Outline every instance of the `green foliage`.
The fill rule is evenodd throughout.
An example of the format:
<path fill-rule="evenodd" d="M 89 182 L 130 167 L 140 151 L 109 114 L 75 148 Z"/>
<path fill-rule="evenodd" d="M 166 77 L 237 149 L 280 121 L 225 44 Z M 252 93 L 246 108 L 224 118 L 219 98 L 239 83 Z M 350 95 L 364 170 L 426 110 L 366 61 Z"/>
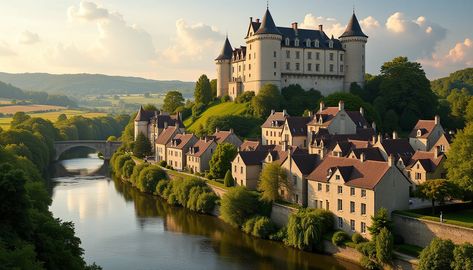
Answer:
<path fill-rule="evenodd" d="M 204 112 L 207 106 L 205 104 L 201 103 L 195 103 L 192 108 L 192 117 L 194 122 L 199 116 L 200 115 Z"/>
<path fill-rule="evenodd" d="M 272 109 L 278 110 L 282 107 L 283 99 L 279 91 L 278 87 L 272 84 L 265 84 L 260 90 L 258 94 L 253 98 L 251 103 L 254 111 L 255 116 L 264 119 L 269 115 Z"/>
<path fill-rule="evenodd" d="M 4 149 L 18 156 L 21 156 L 26 158 L 30 160 L 32 159 L 32 154 L 28 147 L 25 144 L 22 143 L 18 144 L 7 144 Z"/>
<path fill-rule="evenodd" d="M 285 103 L 285 107 L 289 115 L 297 116 L 301 115 L 306 110 L 312 111 L 316 110 L 320 100 L 322 99 L 322 95 L 319 91 L 312 89 L 308 91 L 304 90 L 300 85 L 296 84 L 297 85 L 290 85 L 281 89 L 281 93 L 284 98 Z"/>
<path fill-rule="evenodd" d="M 376 111 L 370 103 L 365 102 L 359 97 L 353 94 L 344 92 L 337 92 L 326 96 L 323 100 L 326 106 L 334 107 L 338 107 L 339 101 L 344 101 L 344 106 L 345 110 L 350 111 L 358 111 L 362 106 L 365 112 L 365 116 L 369 122 L 374 122 L 379 126 L 380 122 L 380 118 L 377 107 Z"/>
<path fill-rule="evenodd" d="M 337 246 L 342 246 L 348 239 L 349 241 L 349 235 L 343 231 L 338 231 L 334 233 L 332 237 L 332 243 Z"/>
<path fill-rule="evenodd" d="M 168 92 L 167 92 L 163 102 L 163 110 L 167 112 L 171 113 L 175 112 L 178 107 L 183 106 L 184 106 L 184 99 L 182 93 L 178 91 L 170 91 Z"/>
<path fill-rule="evenodd" d="M 354 233 L 351 238 L 353 243 L 357 244 L 361 243 L 365 241 L 364 237 L 360 234 L 358 233 Z"/>
<path fill-rule="evenodd" d="M 214 99 L 217 97 L 217 79 L 213 79 L 210 81 L 211 91 L 211 98 Z"/>
<path fill-rule="evenodd" d="M 144 158 L 144 157 L 152 154 L 151 150 L 152 148 L 151 144 L 149 140 L 144 134 L 140 132 L 136 138 L 133 150 L 133 154 L 137 157 L 140 158 Z"/>
<path fill-rule="evenodd" d="M 165 194 L 165 193 L 167 190 L 169 184 L 169 180 L 164 180 L 159 181 L 157 185 L 156 186 L 156 194 L 166 199 Z"/>
<path fill-rule="evenodd" d="M 463 244 L 455 247 L 453 251 L 453 259 L 454 259 L 451 264 L 451 266 L 452 270 L 464 270 L 473 269 L 473 245 L 469 243 L 465 243 Z"/>
<path fill-rule="evenodd" d="M 473 68 L 465 68 L 467 69 L 460 70 L 450 74 L 448 77 L 438 79 L 431 82 L 432 89 L 439 97 L 446 98 L 450 94 L 451 90 L 456 89 L 461 89 L 466 88 L 471 93 L 473 93 Z"/>
<path fill-rule="evenodd" d="M 196 103 L 201 103 L 205 105 L 209 103 L 211 101 L 212 97 L 212 91 L 210 82 L 207 76 L 204 74 L 205 75 L 201 75 L 196 83 L 195 88 L 194 95 L 194 99 Z"/>
<path fill-rule="evenodd" d="M 471 98 L 471 93 L 465 88 L 464 88 L 460 90 L 458 89 L 452 89 L 450 93 L 446 98 L 450 105 L 451 109 L 451 114 L 456 117 L 463 117 L 465 113 L 466 109 Z"/>
<path fill-rule="evenodd" d="M 160 168 L 156 166 L 147 166 L 139 173 L 138 180 L 136 183 L 137 188 L 142 192 L 151 193 L 155 192 L 157 183 L 162 179 L 166 179 L 166 175 L 164 171 Z"/>
<path fill-rule="evenodd" d="M 365 268 L 367 269 L 371 269 L 375 270 L 379 269 L 383 269 L 381 265 L 379 263 L 377 257 L 376 244 L 373 240 L 369 242 L 363 242 L 357 245 L 356 248 L 362 255 L 361 259 L 360 260 L 360 265 Z"/>
<path fill-rule="evenodd" d="M 118 155 L 114 158 L 112 166 L 113 166 L 115 174 L 120 177 L 121 175 L 122 177 L 122 169 L 126 161 L 131 160 L 132 160 L 132 157 L 128 154 L 121 154 L 123 155 Z"/>
<path fill-rule="evenodd" d="M 221 98 L 221 102 L 226 102 L 231 101 L 231 97 L 228 95 L 226 95 Z"/>
<path fill-rule="evenodd" d="M 124 178 L 129 179 L 131 176 L 133 172 L 135 166 L 135 162 L 134 161 L 130 159 L 131 160 L 126 160 L 122 168 L 122 170 L 121 174 Z"/>
<path fill-rule="evenodd" d="M 161 160 L 158 164 L 160 165 L 158 166 L 165 167 L 167 166 L 167 164 L 166 160 Z"/>
<path fill-rule="evenodd" d="M 133 168 L 133 171 L 131 175 L 130 174 L 130 179 L 129 179 L 132 184 L 136 186 L 139 178 L 140 172 L 145 168 L 151 166 L 149 163 L 143 163 L 145 162 L 138 164 Z M 117 169 L 115 167 L 114 169 L 115 173 Z"/>
<path fill-rule="evenodd" d="M 236 103 L 245 103 L 249 102 L 254 98 L 255 94 L 253 91 L 245 91 L 237 96 L 235 100 Z"/>
<path fill-rule="evenodd" d="M 451 145 L 449 152 L 448 158 L 445 162 L 445 167 L 447 170 L 447 178 L 457 184 L 460 189 L 470 194 L 470 197 L 473 192 L 473 123 L 466 126 L 463 130 L 458 131 Z"/>
<path fill-rule="evenodd" d="M 253 192 L 248 191 L 246 188 L 240 186 L 231 188 L 223 196 L 221 200 L 220 215 L 223 220 L 231 225 L 235 227 L 239 227 L 243 225 L 246 220 L 252 216 L 258 213 L 260 204 L 259 202 L 258 195 Z"/>
<path fill-rule="evenodd" d="M 283 188 L 287 190 L 290 195 L 292 190 L 292 185 L 288 182 L 286 170 L 278 164 L 273 162 L 264 166 L 262 170 L 260 176 L 258 189 L 262 192 L 262 199 L 271 202 L 273 202 L 279 199 L 279 189 Z"/>
<path fill-rule="evenodd" d="M 452 197 L 458 194 L 458 189 L 454 182 L 443 179 L 431 179 L 417 186 L 416 192 L 419 198 L 431 200 L 432 204 L 432 214 L 435 215 L 435 201 L 443 203 L 447 198 Z"/>
<path fill-rule="evenodd" d="M 421 253 L 419 259 L 418 270 L 446 270 L 451 269 L 450 266 L 454 258 L 453 255 L 454 245 L 451 240 L 443 240 L 439 238 L 434 238 L 431 242 Z"/>
<path fill-rule="evenodd" d="M 324 221 L 326 214 L 320 215 L 324 212 L 317 212 L 309 210 L 299 210 L 298 212 L 291 215 L 288 222 L 287 229 L 287 237 L 284 241 L 286 245 L 294 247 L 299 249 L 306 250 L 314 250 L 320 248 L 322 238 L 322 234 L 333 228 L 324 227 L 329 223 L 326 221 Z"/>
<path fill-rule="evenodd" d="M 233 178 L 230 170 L 228 170 L 225 175 L 224 180 L 224 184 L 226 187 L 230 187 L 234 186 L 234 180 Z"/>
<path fill-rule="evenodd" d="M 187 202 L 189 199 L 190 190 L 194 187 L 205 187 L 206 185 L 205 181 L 199 178 L 187 178 L 182 180 L 178 180 L 174 185 L 173 187 L 173 191 L 176 195 L 178 201 L 181 205 L 186 206 Z"/>
<path fill-rule="evenodd" d="M 375 215 L 371 217 L 372 223 L 372 225 L 368 227 L 368 230 L 371 234 L 374 237 L 379 234 L 379 233 L 383 228 L 387 228 L 390 232 L 392 228 L 392 222 L 389 218 L 389 214 L 386 208 L 380 208 L 375 214 Z"/>
<path fill-rule="evenodd" d="M 209 173 L 209 177 L 214 179 L 223 178 L 227 171 L 231 170 L 231 162 L 235 157 L 237 153 L 237 149 L 234 145 L 227 143 L 223 143 L 218 145 L 209 163 L 210 167 Z"/>
<path fill-rule="evenodd" d="M 465 116 L 464 115 L 466 121 L 471 123 L 472 121 L 473 123 L 473 98 L 471 98 L 468 103 L 465 110 L 466 111 Z"/>
<path fill-rule="evenodd" d="M 233 129 L 236 135 L 243 137 L 249 137 L 254 134 L 260 131 L 261 119 L 257 118 L 253 116 L 245 115 L 215 115 L 209 117 L 206 123 L 205 134 L 212 134 L 217 128 L 221 130 L 228 130 Z"/>
<path fill-rule="evenodd" d="M 282 227 L 275 233 L 270 235 L 269 238 L 270 240 L 277 241 L 284 241 L 287 237 L 287 227 Z"/>
<path fill-rule="evenodd" d="M 392 260 L 393 245 L 394 239 L 393 241 L 393 236 L 390 231 L 386 228 L 382 228 L 378 235 L 375 237 L 376 249 L 376 257 L 380 263 L 382 263 L 386 264 L 391 262 Z"/>
<path fill-rule="evenodd" d="M 263 216 L 256 216 L 254 217 L 249 219 L 243 224 L 242 229 L 245 233 L 253 235 L 253 236 L 265 239 L 268 239 L 270 235 L 276 231 L 276 227 L 274 223 L 267 217 Z"/>

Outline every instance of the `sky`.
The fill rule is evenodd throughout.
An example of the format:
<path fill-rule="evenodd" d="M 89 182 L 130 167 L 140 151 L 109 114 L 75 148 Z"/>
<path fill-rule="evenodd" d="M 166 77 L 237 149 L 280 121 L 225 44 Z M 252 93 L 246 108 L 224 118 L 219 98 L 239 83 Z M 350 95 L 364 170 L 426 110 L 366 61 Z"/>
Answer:
<path fill-rule="evenodd" d="M 262 18 L 268 1 L 257 0 L 100 0 L 2 0 L 0 11 L 0 71 L 15 73 L 31 72 L 66 73 L 98 73 L 112 75 L 135 76 L 153 79 L 194 81 L 203 73 L 214 79 L 215 71 L 214 59 L 220 51 L 227 33 L 233 47 L 244 45 L 244 39 L 250 18 Z M 369 37 L 366 49 L 367 72 L 377 74 L 382 64 L 397 56 L 406 56 L 412 61 L 419 61 L 430 79 L 446 76 L 453 71 L 473 66 L 473 1 L 469 0 L 330 0 L 270 0 L 269 7 L 277 26 L 288 26 L 297 21 L 301 28 L 314 28 L 323 23 L 326 34 L 337 37 L 343 32 L 354 8 L 363 30 Z"/>

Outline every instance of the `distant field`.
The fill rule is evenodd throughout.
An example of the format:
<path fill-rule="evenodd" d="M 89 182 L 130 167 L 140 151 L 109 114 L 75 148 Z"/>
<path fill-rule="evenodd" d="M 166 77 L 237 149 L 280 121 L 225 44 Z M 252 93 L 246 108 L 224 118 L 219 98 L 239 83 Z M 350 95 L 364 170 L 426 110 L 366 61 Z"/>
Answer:
<path fill-rule="evenodd" d="M 209 117 L 216 115 L 218 116 L 227 115 L 238 115 L 242 114 L 246 111 L 247 107 L 246 103 L 241 104 L 230 102 L 226 102 L 211 107 L 206 110 L 194 123 L 191 118 L 185 119 L 184 124 L 189 131 L 194 131 L 201 123 L 204 127 Z"/>
<path fill-rule="evenodd" d="M 58 111 L 50 112 L 36 113 L 32 113 L 28 114 L 34 117 L 38 117 L 46 119 L 55 122 L 60 114 L 66 114 L 68 118 L 69 117 L 80 115 L 84 117 L 89 118 L 101 116 L 105 116 L 107 114 L 103 113 L 86 112 L 78 110 L 60 110 Z M 5 130 L 9 129 L 12 118 L 10 117 L 6 117 L 8 118 L 0 118 L 0 127 Z"/>
<path fill-rule="evenodd" d="M 151 103 L 149 104 L 159 105 L 163 104 L 164 96 L 165 95 L 157 94 L 152 94 L 148 97 L 146 97 L 142 94 L 132 94 L 128 95 L 110 95 L 94 96 L 90 96 L 86 98 L 86 100 L 95 101 L 93 100 L 107 101 L 111 102 L 116 107 L 119 103 L 121 101 L 128 104 L 146 104 Z M 118 96 L 118 99 L 117 99 L 113 97 Z"/>
<path fill-rule="evenodd" d="M 17 112 L 37 112 L 46 111 L 57 110 L 61 110 L 65 109 L 65 107 L 49 105 L 10 105 L 8 106 L 0 106 L 0 113 L 7 114 L 13 114 Z"/>

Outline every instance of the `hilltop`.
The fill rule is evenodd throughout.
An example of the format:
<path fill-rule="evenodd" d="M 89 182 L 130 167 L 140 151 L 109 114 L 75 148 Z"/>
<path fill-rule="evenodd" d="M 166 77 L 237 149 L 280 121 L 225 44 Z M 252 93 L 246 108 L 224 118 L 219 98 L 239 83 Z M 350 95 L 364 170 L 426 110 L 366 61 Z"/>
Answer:
<path fill-rule="evenodd" d="M 440 78 L 432 81 L 431 84 L 432 89 L 435 93 L 441 97 L 447 97 L 450 93 L 452 89 L 456 89 L 460 90 L 464 88 L 468 90 L 470 94 L 473 94 L 473 68 L 466 68 L 468 69 L 459 70 L 452 73 L 447 77 Z"/>
<path fill-rule="evenodd" d="M 163 93 L 172 90 L 178 90 L 182 92 L 184 96 L 188 96 L 192 93 L 194 86 L 194 82 L 186 82 L 175 80 L 164 81 L 147 79 L 136 77 L 112 76 L 100 74 L 60 74 L 60 75 L 44 73 L 26 73 L 16 74 L 0 72 L 0 81 L 2 81 L 28 91 L 39 91 L 70 96 L 96 95 L 109 94 L 129 94 L 156 93 Z"/>

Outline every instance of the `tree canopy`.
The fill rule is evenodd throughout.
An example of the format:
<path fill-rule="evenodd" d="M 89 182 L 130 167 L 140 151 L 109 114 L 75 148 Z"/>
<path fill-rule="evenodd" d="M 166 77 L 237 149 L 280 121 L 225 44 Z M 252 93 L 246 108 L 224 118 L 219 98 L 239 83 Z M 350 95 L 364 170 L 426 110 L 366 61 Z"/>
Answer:
<path fill-rule="evenodd" d="M 279 189 L 283 188 L 287 190 L 289 194 L 292 189 L 292 185 L 288 182 L 286 170 L 278 164 L 273 162 L 274 163 L 266 164 L 264 165 L 260 175 L 259 189 L 262 193 L 262 199 L 268 201 L 273 202 L 279 199 Z"/>
<path fill-rule="evenodd" d="M 142 158 L 144 157 L 152 154 L 152 151 L 151 144 L 148 138 L 141 132 L 138 135 L 134 144 L 133 153 L 136 157 Z"/>
<path fill-rule="evenodd" d="M 261 88 L 259 92 L 252 100 L 252 105 L 254 112 L 256 116 L 262 118 L 266 118 L 270 113 L 272 109 L 277 110 L 281 109 L 283 99 L 279 91 L 278 87 L 272 84 L 266 84 Z"/>
<path fill-rule="evenodd" d="M 183 106 L 184 104 L 184 99 L 182 93 L 178 91 L 171 91 L 167 92 L 163 102 L 163 110 L 170 113 L 174 113 L 178 107 Z"/>
<path fill-rule="evenodd" d="M 227 143 L 220 143 L 217 147 L 209 163 L 210 167 L 209 176 L 210 178 L 214 178 L 220 179 L 224 177 L 226 172 L 231 169 L 231 162 L 235 157 L 237 153 L 237 149 L 234 145 Z"/>
<path fill-rule="evenodd" d="M 421 198 L 431 200 L 432 204 L 432 214 L 435 215 L 435 202 L 444 202 L 447 198 L 452 197 L 458 194 L 456 185 L 452 182 L 444 179 L 432 179 L 427 181 L 417 186 L 417 195 Z"/>
<path fill-rule="evenodd" d="M 463 130 L 458 131 L 452 143 L 448 154 L 448 158 L 445 162 L 445 167 L 447 170 L 447 178 L 457 184 L 461 190 L 467 192 L 470 197 L 473 193 L 473 123 L 469 123 Z"/>
<path fill-rule="evenodd" d="M 209 103 L 211 101 L 212 97 L 212 89 L 210 82 L 208 78 L 204 73 L 203 75 L 201 75 L 196 83 L 195 88 L 194 95 L 195 103 L 201 103 L 205 105 Z"/>

